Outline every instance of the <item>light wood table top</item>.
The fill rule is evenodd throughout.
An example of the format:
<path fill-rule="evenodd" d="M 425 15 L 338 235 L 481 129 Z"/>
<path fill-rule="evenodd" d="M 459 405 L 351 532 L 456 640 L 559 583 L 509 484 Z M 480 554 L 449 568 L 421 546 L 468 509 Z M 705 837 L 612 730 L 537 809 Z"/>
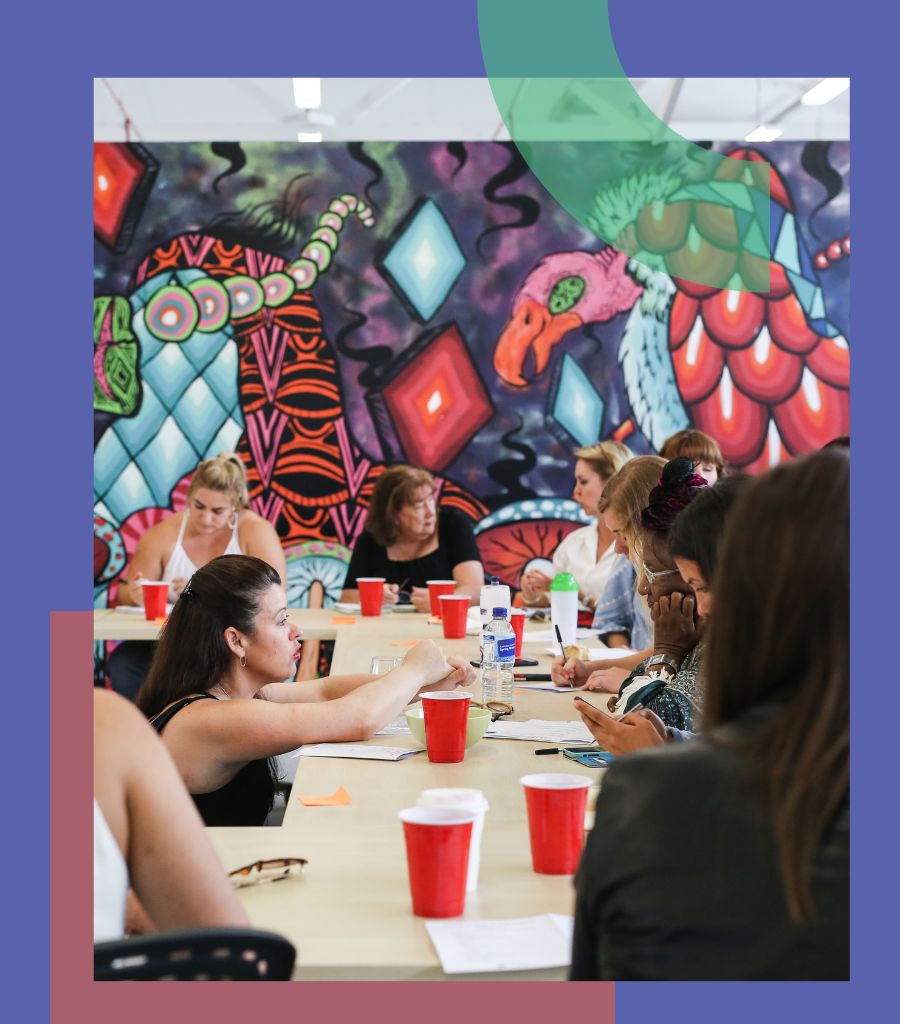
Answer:
<path fill-rule="evenodd" d="M 440 627 L 431 627 L 426 635 L 427 616 L 414 613 L 388 613 L 377 619 L 367 620 L 360 616 L 349 616 L 333 608 L 316 609 L 304 608 L 289 609 L 290 618 L 302 630 L 304 640 L 334 640 L 342 619 L 355 618 L 358 623 L 365 624 L 368 620 L 376 623 L 387 622 L 396 619 L 404 623 L 404 628 L 411 639 L 440 632 Z M 162 621 L 147 621 L 142 611 L 124 611 L 120 609 L 94 609 L 94 639 L 98 641 L 115 640 L 157 640 Z"/>
<path fill-rule="evenodd" d="M 396 812 L 411 805 L 425 788 L 462 786 L 482 789 L 489 802 L 482 845 L 479 890 L 467 896 L 464 920 L 574 913 L 574 895 L 572 877 L 537 875 L 531 868 L 525 800 L 519 777 L 536 771 L 573 772 L 597 780 L 600 773 L 559 756 L 534 757 L 534 742 L 484 739 L 469 750 L 461 764 L 432 764 L 423 753 L 399 762 L 301 757 L 282 828 L 208 830 L 228 870 L 267 856 L 304 856 L 310 861 L 305 876 L 240 891 L 253 925 L 285 934 L 298 949 L 296 978 L 325 980 L 446 979 L 421 919 L 412 915 L 402 826 Z M 448 654 L 477 658 L 478 637 L 447 642 L 425 615 L 394 615 L 337 627 L 333 672 L 366 671 L 372 655 L 402 655 L 405 649 L 393 643 L 432 635 Z M 570 694 L 524 690 L 514 695 L 515 719 L 576 719 Z M 452 975 L 451 980 L 547 980 L 564 978 L 565 968 L 514 974 Z M 298 795 L 331 795 L 342 785 L 354 801 L 348 806 L 305 807 Z M 413 736 L 376 737 L 371 743 L 420 749 Z M 530 671 L 546 671 L 550 658 L 540 654 L 541 667 Z M 541 649 L 532 644 L 526 655 Z"/>

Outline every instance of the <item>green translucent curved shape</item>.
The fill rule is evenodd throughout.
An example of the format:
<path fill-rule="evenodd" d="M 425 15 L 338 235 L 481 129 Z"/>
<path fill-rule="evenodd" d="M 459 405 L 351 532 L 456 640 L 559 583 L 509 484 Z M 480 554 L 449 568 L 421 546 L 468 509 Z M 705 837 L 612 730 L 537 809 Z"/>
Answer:
<path fill-rule="evenodd" d="M 770 164 L 759 160 L 737 160 L 709 152 L 675 133 L 647 107 L 627 78 L 617 56 L 604 0 L 478 0 L 478 23 L 484 64 L 499 111 L 518 149 L 544 187 L 573 217 L 607 243 L 650 268 L 699 285 L 768 294 L 770 288 Z"/>

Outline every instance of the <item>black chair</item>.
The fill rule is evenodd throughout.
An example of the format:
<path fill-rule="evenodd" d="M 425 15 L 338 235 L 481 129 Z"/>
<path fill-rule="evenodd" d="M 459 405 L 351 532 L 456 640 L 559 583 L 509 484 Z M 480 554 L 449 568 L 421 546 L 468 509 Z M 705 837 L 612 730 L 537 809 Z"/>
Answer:
<path fill-rule="evenodd" d="M 293 945 L 285 938 L 275 933 L 251 929 L 210 928 L 198 930 L 187 930 L 134 937 L 99 943 L 94 945 L 94 977 L 96 981 L 138 981 L 145 980 L 178 981 L 201 980 L 276 981 L 290 980 L 296 955 Z"/>

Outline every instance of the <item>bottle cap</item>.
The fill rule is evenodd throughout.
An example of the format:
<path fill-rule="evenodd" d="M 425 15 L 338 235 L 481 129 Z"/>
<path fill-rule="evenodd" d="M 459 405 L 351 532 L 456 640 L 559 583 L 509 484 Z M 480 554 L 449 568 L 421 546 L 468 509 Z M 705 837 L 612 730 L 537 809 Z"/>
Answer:
<path fill-rule="evenodd" d="M 576 579 L 571 573 L 563 572 L 556 575 L 552 581 L 549 589 L 556 592 L 563 591 L 573 591 L 577 592 L 579 588 Z"/>
<path fill-rule="evenodd" d="M 493 617 L 499 617 L 506 618 L 507 614 L 507 609 L 504 607 L 495 607 L 492 611 Z"/>
<path fill-rule="evenodd" d="M 499 577 L 495 576 L 490 576 L 490 586 L 499 586 Z"/>

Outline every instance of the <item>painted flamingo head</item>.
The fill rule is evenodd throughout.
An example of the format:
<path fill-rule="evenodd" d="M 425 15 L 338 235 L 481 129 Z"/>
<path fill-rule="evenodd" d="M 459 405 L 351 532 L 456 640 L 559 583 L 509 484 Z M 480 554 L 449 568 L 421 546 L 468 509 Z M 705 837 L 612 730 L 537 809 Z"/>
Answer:
<path fill-rule="evenodd" d="M 572 330 L 584 324 L 607 321 L 632 307 L 641 293 L 641 288 L 626 271 L 627 256 L 608 247 L 597 253 L 577 251 L 551 254 L 543 258 L 527 276 L 513 302 L 511 317 L 502 331 L 494 353 L 494 369 L 503 380 L 515 387 L 528 386 L 522 373 L 529 350 L 533 354 L 535 375 L 540 375 L 547 367 L 553 347 Z"/>

